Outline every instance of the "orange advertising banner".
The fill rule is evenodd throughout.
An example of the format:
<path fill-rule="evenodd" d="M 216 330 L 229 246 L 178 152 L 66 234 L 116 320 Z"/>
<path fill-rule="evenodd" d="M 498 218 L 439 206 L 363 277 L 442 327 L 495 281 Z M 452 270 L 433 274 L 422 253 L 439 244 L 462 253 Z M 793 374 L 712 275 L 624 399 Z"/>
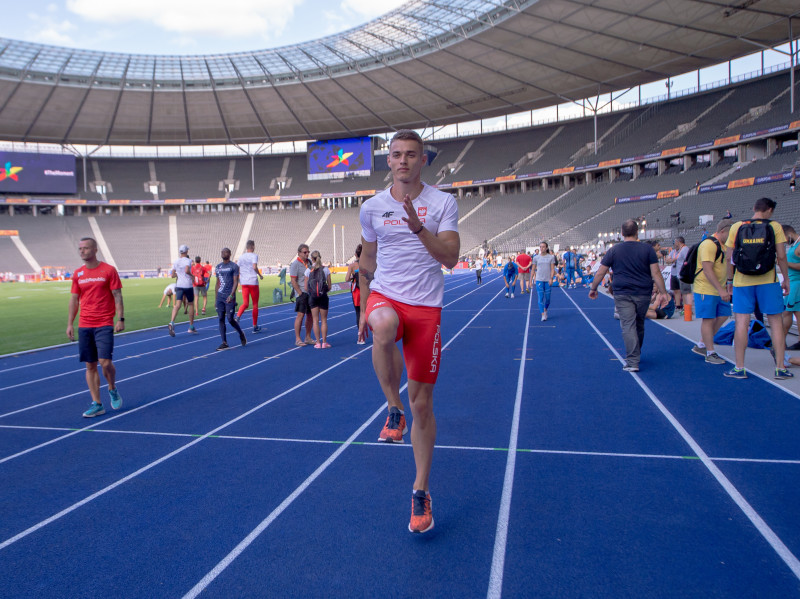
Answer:
<path fill-rule="evenodd" d="M 17 236 L 19 235 L 18 230 L 0 230 L 0 236 Z"/>
<path fill-rule="evenodd" d="M 87 201 L 83 199 L 72 198 L 68 198 L 70 199 L 66 199 L 65 203 L 69 205 L 84 205 L 88 202 Z"/>
<path fill-rule="evenodd" d="M 227 201 L 228 200 L 224 197 L 220 197 L 222 198 L 207 198 L 206 201 L 208 203 L 223 203 Z"/>
<path fill-rule="evenodd" d="M 791 129 L 800 128 L 800 120 L 798 120 L 790 123 L 789 128 Z"/>
<path fill-rule="evenodd" d="M 28 202 L 28 198 L 6 198 L 6 203 L 9 204 L 27 204 Z"/>
<path fill-rule="evenodd" d="M 378 193 L 377 190 L 360 190 L 356 192 L 356 195 L 364 196 L 369 195 L 374 195 Z"/>
<path fill-rule="evenodd" d="M 565 167 L 563 168 L 555 169 L 553 172 L 554 175 L 567 174 L 574 172 L 574 167 Z"/>
<path fill-rule="evenodd" d="M 714 146 L 724 145 L 736 142 L 740 140 L 741 135 L 736 135 L 718 139 L 714 140 Z"/>
<path fill-rule="evenodd" d="M 686 146 L 664 150 L 660 153 L 662 157 L 679 155 L 685 151 Z"/>
<path fill-rule="evenodd" d="M 164 200 L 165 204 L 181 204 L 185 203 L 185 199 L 166 199 Z"/>
<path fill-rule="evenodd" d="M 677 188 L 672 190 L 668 190 L 662 191 L 657 194 L 657 199 L 674 198 L 680 196 L 680 192 Z"/>
<path fill-rule="evenodd" d="M 301 199 L 319 199 L 323 198 L 321 193 L 316 193 L 314 194 L 302 194 Z"/>
<path fill-rule="evenodd" d="M 621 159 L 615 159 L 613 160 L 601 161 L 598 166 L 601 167 L 605 167 L 618 165 L 621 163 Z"/>
<path fill-rule="evenodd" d="M 273 195 L 274 196 L 261 196 L 260 200 L 263 201 L 277 201 L 281 199 L 281 198 L 282 197 Z"/>
<path fill-rule="evenodd" d="M 505 176 L 496 177 L 494 182 L 503 182 L 516 180 L 516 176 L 514 175 L 509 175 Z"/>
<path fill-rule="evenodd" d="M 474 182 L 471 180 L 467 181 L 454 182 L 452 187 L 459 187 L 468 186 L 472 184 Z"/>
<path fill-rule="evenodd" d="M 752 186 L 755 184 L 755 177 L 750 177 L 752 178 L 748 178 L 730 181 L 728 184 L 728 189 L 733 189 Z"/>
<path fill-rule="evenodd" d="M 125 205 L 130 204 L 130 200 L 128 199 L 112 199 L 108 202 L 112 205 Z"/>

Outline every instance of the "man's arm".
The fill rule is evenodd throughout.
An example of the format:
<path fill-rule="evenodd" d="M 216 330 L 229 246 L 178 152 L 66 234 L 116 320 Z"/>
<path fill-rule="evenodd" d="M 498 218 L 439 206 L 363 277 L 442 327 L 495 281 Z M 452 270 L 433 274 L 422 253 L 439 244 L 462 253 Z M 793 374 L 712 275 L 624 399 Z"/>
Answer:
<path fill-rule="evenodd" d="M 216 275 L 215 290 L 214 289 L 215 297 L 218 293 L 220 285 L 220 279 L 218 274 Z"/>
<path fill-rule="evenodd" d="M 597 290 L 599 286 L 609 269 L 610 268 L 604 265 L 600 265 L 596 273 L 594 278 L 590 284 L 590 290 L 589 295 L 590 299 L 596 299 L 598 296 L 598 292 Z"/>
<path fill-rule="evenodd" d="M 79 307 L 79 299 L 78 294 L 72 293 L 70 299 L 69 306 L 68 319 L 68 323 L 66 333 L 71 342 L 75 340 L 74 335 L 74 330 L 73 326 L 74 320 L 77 315 Z"/>
<path fill-rule="evenodd" d="M 261 280 L 263 280 L 263 276 L 260 271 L 256 262 L 253 265 L 253 269 L 260 279 Z"/>
<path fill-rule="evenodd" d="M 452 268 L 457 264 L 460 251 L 460 237 L 457 231 L 444 231 L 434 234 L 424 228 L 413 205 L 411 198 L 407 194 L 404 199 L 404 208 L 408 217 L 402 217 L 412 232 L 416 233 L 430 255 L 447 268 Z"/>
<path fill-rule="evenodd" d="M 710 261 L 702 261 L 702 271 L 708 281 L 717 291 L 722 301 L 729 302 L 731 298 L 731 293 L 728 291 L 727 286 L 723 287 L 719 282 L 714 270 L 714 263 Z"/>
<path fill-rule="evenodd" d="M 788 262 L 786 254 L 786 243 L 777 243 L 776 246 L 777 260 L 777 264 L 781 271 L 783 278 L 781 282 L 781 286 L 783 291 L 783 295 L 786 296 L 789 294 L 790 287 L 788 275 Z"/>
<path fill-rule="evenodd" d="M 227 299 L 226 298 L 226 302 L 230 303 L 235 297 L 239 282 L 239 276 L 240 275 L 237 274 L 233 275 L 233 285 L 231 293 Z"/>
<path fill-rule="evenodd" d="M 656 300 L 655 306 L 659 308 L 667 305 L 670 300 L 670 296 L 666 289 L 665 283 L 660 269 L 658 264 L 656 263 L 650 265 L 651 276 L 658 290 L 658 296 Z"/>
<path fill-rule="evenodd" d="M 120 332 L 125 329 L 125 325 L 123 321 L 124 315 L 124 306 L 122 293 L 122 289 L 113 289 L 112 293 L 115 302 L 116 314 L 115 332 Z"/>
<path fill-rule="evenodd" d="M 303 293 L 298 283 L 297 282 L 297 276 L 290 276 L 290 281 L 293 288 L 295 292 L 295 295 L 298 296 L 302 294 Z"/>
<path fill-rule="evenodd" d="M 373 279 L 377 264 L 377 241 L 373 242 L 367 242 L 362 236 L 362 252 L 359 259 L 359 279 L 360 301 L 361 307 L 358 334 L 358 341 L 366 341 L 367 333 L 367 327 L 366 312 L 367 302 L 370 292 L 370 285 Z"/>

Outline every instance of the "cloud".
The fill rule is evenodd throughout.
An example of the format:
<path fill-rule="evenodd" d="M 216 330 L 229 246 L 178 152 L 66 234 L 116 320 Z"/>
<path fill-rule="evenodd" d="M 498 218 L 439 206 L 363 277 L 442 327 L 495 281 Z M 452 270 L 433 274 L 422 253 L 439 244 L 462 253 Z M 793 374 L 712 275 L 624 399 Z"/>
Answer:
<path fill-rule="evenodd" d="M 61 19 L 53 14 L 28 13 L 28 17 L 31 22 L 31 27 L 26 33 L 24 37 L 33 42 L 65 46 L 77 46 L 76 42 L 69 33 L 76 31 L 77 27 L 73 23 L 67 19 Z M 55 11 L 48 7 L 48 13 L 55 13 Z"/>
<path fill-rule="evenodd" d="M 388 0 L 384 2 L 376 2 L 373 0 L 343 0 L 341 6 L 343 10 L 358 16 L 366 20 L 376 18 L 393 10 L 406 3 L 406 0 Z"/>
<path fill-rule="evenodd" d="M 136 22 L 143 22 L 166 32 L 180 35 L 203 34 L 212 34 L 219 37 L 247 37 L 252 36 L 271 37 L 282 32 L 293 15 L 295 7 L 303 0 L 228 0 L 223 4 L 216 0 L 140 0 L 136 2 L 120 2 L 105 0 L 67 0 L 68 10 L 86 20 L 114 25 Z"/>

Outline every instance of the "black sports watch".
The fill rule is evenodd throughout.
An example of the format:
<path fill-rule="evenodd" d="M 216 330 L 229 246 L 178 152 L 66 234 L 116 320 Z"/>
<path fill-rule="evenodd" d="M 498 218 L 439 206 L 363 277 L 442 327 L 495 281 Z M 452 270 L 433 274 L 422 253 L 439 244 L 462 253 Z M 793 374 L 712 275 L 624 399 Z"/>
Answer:
<path fill-rule="evenodd" d="M 118 320 L 121 322 L 125 322 L 125 321 L 124 317 L 120 317 Z"/>

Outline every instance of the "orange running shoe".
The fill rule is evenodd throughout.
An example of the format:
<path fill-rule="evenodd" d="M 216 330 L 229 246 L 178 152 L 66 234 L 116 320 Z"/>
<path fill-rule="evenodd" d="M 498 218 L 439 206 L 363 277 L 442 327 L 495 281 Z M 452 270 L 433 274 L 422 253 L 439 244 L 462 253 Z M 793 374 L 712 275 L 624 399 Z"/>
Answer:
<path fill-rule="evenodd" d="M 432 529 L 434 525 L 432 513 L 432 501 L 429 493 L 421 490 L 417 490 L 412 492 L 412 509 L 410 522 L 408 527 L 410 532 L 415 533 L 424 533 Z"/>
<path fill-rule="evenodd" d="M 404 443 L 403 435 L 408 432 L 405 416 L 396 408 L 391 408 L 385 424 L 380 434 L 378 441 L 390 443 Z"/>

